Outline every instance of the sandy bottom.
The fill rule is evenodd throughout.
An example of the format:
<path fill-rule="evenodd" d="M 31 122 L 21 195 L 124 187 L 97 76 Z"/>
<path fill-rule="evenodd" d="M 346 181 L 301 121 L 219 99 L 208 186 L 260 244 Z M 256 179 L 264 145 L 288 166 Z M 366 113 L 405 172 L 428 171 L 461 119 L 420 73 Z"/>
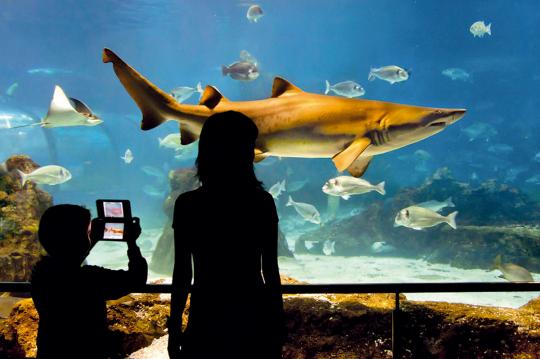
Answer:
<path fill-rule="evenodd" d="M 367 256 L 349 257 L 314 255 L 305 254 L 299 255 L 295 258 L 279 257 L 279 264 L 281 273 L 309 283 L 385 283 L 420 282 L 504 282 L 505 280 L 498 277 L 501 273 L 497 270 L 490 271 L 479 269 L 462 269 L 443 264 L 433 264 L 420 259 L 412 259 L 396 257 L 381 257 Z M 479 305 L 516 308 L 539 296 L 540 292 L 517 292 L 513 293 L 404 293 L 409 300 L 427 301 L 441 301 Z M 127 269 L 127 247 L 125 243 L 113 242 L 100 242 L 92 251 L 87 260 L 89 264 L 98 265 L 113 269 Z M 153 250 L 161 233 L 161 229 L 144 230 L 138 242 L 144 256 L 150 261 Z M 162 275 L 150 272 L 149 280 L 163 279 Z M 540 281 L 540 274 L 533 273 L 534 281 Z"/>

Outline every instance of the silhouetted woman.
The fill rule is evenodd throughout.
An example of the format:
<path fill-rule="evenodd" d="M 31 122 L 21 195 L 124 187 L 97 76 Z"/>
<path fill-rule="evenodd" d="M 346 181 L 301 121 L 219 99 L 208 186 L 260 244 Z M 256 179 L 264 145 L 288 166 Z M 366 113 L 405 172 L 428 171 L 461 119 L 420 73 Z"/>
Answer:
<path fill-rule="evenodd" d="M 255 143 L 258 133 L 257 127 L 249 118 L 238 112 L 230 111 L 210 116 L 205 123 L 200 134 L 197 174 L 202 186 L 196 190 L 180 195 L 175 204 L 173 224 L 175 240 L 175 260 L 169 329 L 169 353 L 172 358 L 280 358 L 283 335 L 283 305 L 277 259 L 278 219 L 273 197 L 265 191 L 255 175 L 253 166 Z M 182 316 L 192 278 L 193 282 L 187 328 L 181 333 Z"/>

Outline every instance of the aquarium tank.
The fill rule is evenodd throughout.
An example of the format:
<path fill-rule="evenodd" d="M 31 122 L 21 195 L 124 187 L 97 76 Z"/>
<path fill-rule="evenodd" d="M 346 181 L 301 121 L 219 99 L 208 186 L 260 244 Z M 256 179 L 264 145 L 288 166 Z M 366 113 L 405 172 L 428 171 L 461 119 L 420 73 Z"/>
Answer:
<path fill-rule="evenodd" d="M 0 263 L 3 281 L 26 281 L 40 250 L 35 239 L 39 216 L 51 204 L 69 203 L 85 205 L 96 216 L 96 199 L 129 199 L 133 215 L 141 218 L 142 234 L 138 242 L 150 265 L 149 281 L 170 280 L 173 262 L 171 218 L 175 197 L 198 186 L 194 170 L 200 127 L 211 113 L 237 109 L 251 117 L 259 128 L 255 172 L 274 198 L 279 217 L 279 266 L 282 274 L 305 283 L 477 282 L 536 281 L 540 279 L 540 121 L 538 112 L 540 87 L 540 3 L 533 1 L 442 1 L 418 0 L 394 1 L 160 1 L 3 1 L 0 10 L 1 54 L 0 61 Z M 432 300 L 517 308 L 539 295 L 530 293 L 482 293 L 406 294 L 410 300 Z M 99 242 L 86 261 L 109 268 L 125 268 L 128 262 L 123 242 Z"/>

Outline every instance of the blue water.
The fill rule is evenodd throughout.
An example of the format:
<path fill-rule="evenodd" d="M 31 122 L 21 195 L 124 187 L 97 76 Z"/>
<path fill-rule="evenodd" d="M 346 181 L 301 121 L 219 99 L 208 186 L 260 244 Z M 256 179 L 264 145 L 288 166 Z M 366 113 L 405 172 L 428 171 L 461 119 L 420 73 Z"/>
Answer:
<path fill-rule="evenodd" d="M 0 129 L 0 162 L 12 154 L 28 154 L 41 165 L 58 164 L 72 171 L 73 179 L 62 185 L 44 187 L 54 195 L 55 202 L 83 203 L 92 208 L 95 199 L 101 197 L 130 198 L 134 212 L 142 217 L 143 227 L 158 228 L 166 221 L 162 208 L 164 197 L 144 193 L 143 188 L 150 185 L 156 192 L 168 190 L 166 177 L 169 170 L 193 165 L 193 158 L 177 161 L 172 150 L 158 147 L 158 138 L 178 131 L 177 123 L 167 123 L 146 133 L 139 129 L 140 112 L 114 75 L 111 65 L 101 63 L 102 47 L 109 47 L 166 92 L 177 86 L 214 85 L 230 100 L 249 100 L 269 97 L 273 76 L 280 75 L 307 91 L 323 93 L 325 80 L 335 83 L 352 79 L 366 88 L 364 98 L 435 107 L 467 108 L 467 114 L 461 121 L 432 137 L 397 151 L 376 157 L 365 176 L 373 184 L 385 179 L 389 196 L 405 186 L 418 185 L 438 168 L 448 166 L 457 179 L 482 181 L 491 178 L 510 183 L 538 198 L 540 185 L 527 180 L 539 173 L 540 163 L 532 160 L 539 151 L 540 117 L 538 113 L 540 86 L 540 1 L 483 1 L 382 0 L 320 1 L 260 1 L 265 16 L 257 23 L 249 23 L 245 16 L 248 6 L 242 1 L 34 1 L 3 1 L 0 11 L 1 56 L 0 61 L 0 113 L 23 114 L 37 121 L 46 114 L 54 86 L 59 84 L 69 96 L 84 100 L 105 122 L 97 127 Z M 256 166 L 267 188 L 288 175 L 290 181 L 308 179 L 306 186 L 294 195 L 295 199 L 326 207 L 326 197 L 319 188 L 336 173 L 330 159 L 284 159 L 271 166 Z M 247 50 L 259 60 L 261 76 L 246 84 L 221 75 L 220 68 L 237 60 L 241 50 Z M 407 81 L 392 85 L 380 80 L 366 81 L 370 68 L 393 64 L 411 71 Z M 479 19 L 492 24 L 492 36 L 476 38 L 468 31 L 471 24 Z M 476 123 L 487 124 L 494 134 L 470 140 L 466 128 Z M 472 77 L 471 81 L 452 80 L 440 73 L 446 68 L 465 69 Z M 347 212 L 379 195 L 371 193 L 347 202 Z M 283 221 L 298 215 L 279 199 L 278 210 Z M 52 75 L 28 74 L 28 69 L 51 68 L 62 70 Z M 508 153 L 487 152 L 486 147 L 501 144 L 512 146 Z M 163 174 L 163 178 L 147 175 L 140 169 L 144 166 L 152 166 Z M 120 158 L 129 147 L 136 159 L 128 166 Z M 426 150 L 430 156 L 427 160 L 414 159 L 416 150 Z M 11 97 L 3 93 L 14 81 L 20 84 Z M 196 103 L 198 96 L 194 95 L 187 103 Z"/>

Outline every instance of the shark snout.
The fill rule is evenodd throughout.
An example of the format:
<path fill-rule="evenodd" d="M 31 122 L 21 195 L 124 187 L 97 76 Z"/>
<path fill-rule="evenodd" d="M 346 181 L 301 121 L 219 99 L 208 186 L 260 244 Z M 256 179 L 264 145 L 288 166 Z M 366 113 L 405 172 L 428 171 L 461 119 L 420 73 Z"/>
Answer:
<path fill-rule="evenodd" d="M 437 110 L 435 111 L 425 118 L 424 122 L 426 127 L 438 127 L 443 128 L 456 122 L 463 117 L 466 111 L 465 109 L 453 109 L 449 110 Z"/>

